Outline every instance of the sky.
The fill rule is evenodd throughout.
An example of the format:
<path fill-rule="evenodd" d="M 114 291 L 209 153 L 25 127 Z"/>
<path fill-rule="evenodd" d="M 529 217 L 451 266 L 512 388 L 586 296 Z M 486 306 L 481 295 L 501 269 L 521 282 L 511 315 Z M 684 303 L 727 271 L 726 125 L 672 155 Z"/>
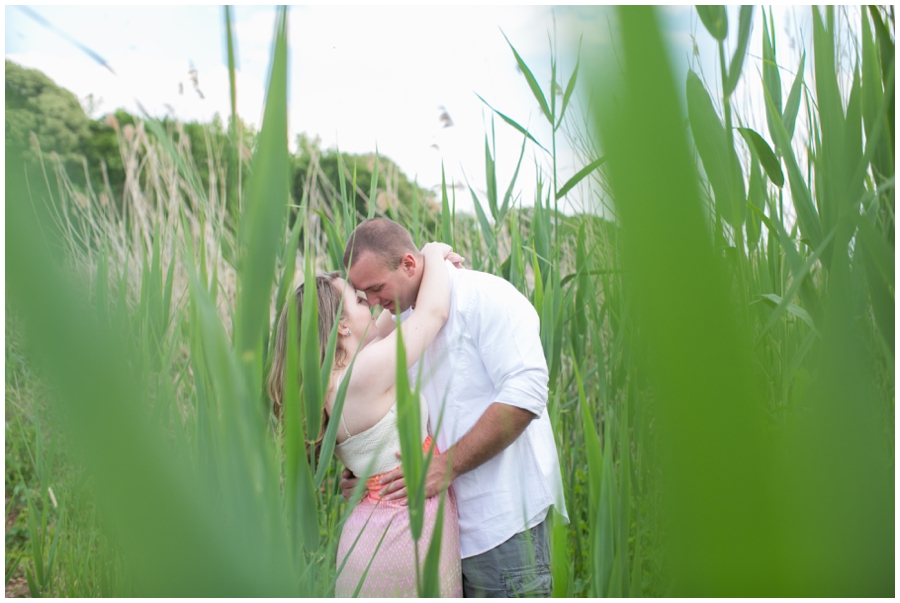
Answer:
<path fill-rule="evenodd" d="M 425 188 L 439 191 L 442 162 L 449 182 L 456 184 L 457 209 L 472 211 L 466 182 L 485 199 L 485 134 L 491 132 L 491 112 L 477 95 L 530 130 L 544 147 L 551 148 L 551 130 L 516 63 L 505 34 L 547 94 L 551 72 L 551 39 L 555 45 L 560 86 L 565 86 L 576 62 L 580 39 L 582 60 L 600 56 L 611 71 L 617 68 L 610 41 L 617 33 L 613 11 L 605 7 L 567 6 L 396 7 L 315 5 L 289 8 L 289 145 L 294 152 L 299 133 L 320 139 L 322 148 L 339 147 L 343 152 L 368 153 L 377 149 Z M 93 94 L 95 118 L 119 108 L 138 114 L 137 101 L 153 116 L 168 115 L 184 121 L 208 121 L 216 112 L 225 117 L 230 113 L 223 8 L 211 6 L 39 6 L 31 9 L 51 26 L 41 25 L 18 6 L 5 8 L 5 58 L 41 71 L 83 100 Z M 237 6 L 232 13 L 237 42 L 237 111 L 249 123 L 260 125 L 273 36 L 275 8 L 261 6 Z M 698 65 L 716 86 L 715 46 L 691 7 L 663 7 L 660 11 L 678 81 L 691 63 Z M 504 192 L 515 169 L 524 137 L 497 117 L 493 125 L 499 189 Z M 528 142 L 517 183 L 522 205 L 533 204 L 537 168 L 550 174 L 550 155 Z M 561 185 L 592 158 L 558 132 L 558 180 Z M 761 16 L 757 9 L 746 70 L 761 72 Z M 782 53 L 801 19 L 776 11 Z M 576 99 L 568 111 L 576 122 L 582 121 L 585 103 Z M 103 58 L 109 70 L 78 47 L 73 40 Z M 575 191 L 568 211 L 585 208 Z M 730 7 L 730 27 L 736 33 L 737 7 Z M 766 137 L 764 118 L 758 114 L 760 131 Z M 792 76 L 785 74 L 783 87 L 788 90 Z M 800 61 L 785 57 L 786 66 Z"/>

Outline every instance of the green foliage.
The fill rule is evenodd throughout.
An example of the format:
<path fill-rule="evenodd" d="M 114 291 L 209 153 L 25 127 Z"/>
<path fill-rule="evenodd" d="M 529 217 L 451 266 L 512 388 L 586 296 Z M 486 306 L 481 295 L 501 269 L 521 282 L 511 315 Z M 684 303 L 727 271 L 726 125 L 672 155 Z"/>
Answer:
<path fill-rule="evenodd" d="M 353 155 L 333 149 L 321 150 L 318 138 L 312 140 L 304 134 L 299 134 L 297 142 L 298 149 L 292 160 L 291 194 L 295 204 L 299 205 L 306 199 L 320 199 L 331 215 L 341 205 L 341 199 L 346 199 L 359 216 L 368 216 L 373 184 L 380 185 L 373 200 L 378 212 L 396 215 L 408 215 L 417 204 L 426 205 L 429 230 L 435 225 L 434 194 L 411 182 L 393 161 L 385 157 L 372 154 Z M 354 182 L 356 186 L 348 191 L 348 185 Z"/>
<path fill-rule="evenodd" d="M 33 131 L 43 150 L 56 152 L 66 167 L 73 170 L 80 168 L 80 146 L 89 133 L 89 120 L 74 94 L 60 87 L 38 70 L 24 68 L 8 60 L 6 64 L 6 148 L 27 152 L 28 157 L 36 159 L 36 150 L 30 136 Z"/>

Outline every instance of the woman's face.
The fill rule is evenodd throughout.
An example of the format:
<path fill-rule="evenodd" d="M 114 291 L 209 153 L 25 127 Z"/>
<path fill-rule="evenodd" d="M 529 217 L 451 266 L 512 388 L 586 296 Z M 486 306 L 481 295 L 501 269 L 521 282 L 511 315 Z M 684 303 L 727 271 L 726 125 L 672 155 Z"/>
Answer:
<path fill-rule="evenodd" d="M 370 343 L 376 336 L 375 318 L 371 312 L 365 300 L 348 282 L 341 279 L 335 279 L 335 287 L 342 291 L 343 299 L 343 310 L 344 316 L 341 321 L 342 325 L 346 325 L 345 329 L 349 329 L 355 339 L 363 340 L 363 345 Z"/>

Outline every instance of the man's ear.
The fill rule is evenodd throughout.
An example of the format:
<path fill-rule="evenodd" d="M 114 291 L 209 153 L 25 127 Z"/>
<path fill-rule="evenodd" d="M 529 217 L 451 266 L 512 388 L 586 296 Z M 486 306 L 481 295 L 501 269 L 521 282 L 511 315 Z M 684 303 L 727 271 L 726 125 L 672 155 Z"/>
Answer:
<path fill-rule="evenodd" d="M 412 254 L 408 253 L 401 258 L 400 267 L 409 277 L 414 276 L 420 266 L 415 257 Z"/>

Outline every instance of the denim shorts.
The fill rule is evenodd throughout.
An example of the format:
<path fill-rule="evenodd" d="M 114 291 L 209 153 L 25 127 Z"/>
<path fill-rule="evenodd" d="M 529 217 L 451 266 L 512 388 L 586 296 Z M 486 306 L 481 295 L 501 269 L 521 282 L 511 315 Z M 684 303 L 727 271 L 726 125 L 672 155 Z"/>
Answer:
<path fill-rule="evenodd" d="M 552 579 L 550 565 L 549 535 L 546 520 L 532 528 L 519 533 L 493 549 L 481 554 L 462 560 L 463 590 L 465 597 L 494 597 L 501 598 L 524 597 L 550 597 L 552 590 Z"/>

